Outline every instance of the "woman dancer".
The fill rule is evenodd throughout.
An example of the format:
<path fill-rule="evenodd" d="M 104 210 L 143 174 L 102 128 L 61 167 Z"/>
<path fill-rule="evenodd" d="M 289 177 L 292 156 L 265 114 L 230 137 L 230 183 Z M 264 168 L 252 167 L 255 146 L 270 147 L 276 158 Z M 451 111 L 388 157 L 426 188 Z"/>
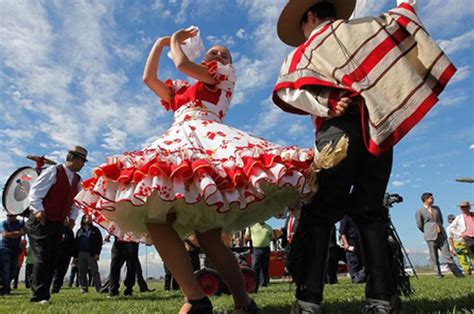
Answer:
<path fill-rule="evenodd" d="M 222 241 L 220 232 L 242 229 L 256 221 L 264 221 L 284 208 L 296 204 L 301 196 L 311 192 L 308 176 L 312 158 L 312 150 L 301 150 L 295 147 L 282 147 L 226 125 L 222 121 L 230 104 L 236 78 L 232 64 L 231 53 L 223 46 L 213 46 L 205 55 L 201 65 L 190 61 L 182 50 L 181 45 L 186 39 L 197 35 L 197 29 L 176 31 L 171 37 L 158 38 L 147 59 L 143 76 L 145 84 L 161 98 L 161 102 L 165 109 L 174 111 L 174 122 L 170 129 L 155 141 L 142 150 L 108 158 L 106 163 L 95 170 L 95 177 L 83 182 L 84 189 L 75 199 L 85 209 L 95 213 L 97 222 L 122 239 L 153 243 L 164 261 L 180 285 L 187 301 L 181 308 L 180 313 L 212 313 L 212 305 L 202 292 L 195 277 L 182 240 L 188 234 L 195 233 L 200 245 L 231 291 L 235 304 L 234 313 L 257 313 L 257 307 L 245 291 L 244 281 L 237 262 L 231 252 Z M 192 85 L 183 80 L 163 81 L 157 78 L 158 65 L 162 51 L 165 46 L 170 46 L 175 66 L 178 70 L 196 81 Z"/>

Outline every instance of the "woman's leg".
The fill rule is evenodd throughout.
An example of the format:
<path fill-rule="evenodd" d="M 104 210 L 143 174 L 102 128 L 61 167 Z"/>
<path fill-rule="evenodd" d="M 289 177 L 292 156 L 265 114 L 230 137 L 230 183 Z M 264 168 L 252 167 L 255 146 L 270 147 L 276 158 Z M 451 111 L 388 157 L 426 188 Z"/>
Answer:
<path fill-rule="evenodd" d="M 197 300 L 205 297 L 197 281 L 192 268 L 189 258 L 182 241 L 172 226 L 172 216 L 167 222 L 162 224 L 154 223 L 147 223 L 147 227 L 156 248 L 167 267 L 176 279 L 180 286 L 185 296 L 188 300 Z M 188 301 L 181 310 L 180 313 L 186 313 L 191 307 Z"/>
<path fill-rule="evenodd" d="M 196 232 L 197 239 L 202 249 L 204 250 L 206 255 L 210 260 L 213 266 L 219 273 L 232 294 L 236 307 L 247 306 L 251 300 L 246 291 L 244 280 L 240 267 L 235 257 L 227 246 L 223 243 L 221 235 L 221 229 L 219 228 L 202 233 Z"/>

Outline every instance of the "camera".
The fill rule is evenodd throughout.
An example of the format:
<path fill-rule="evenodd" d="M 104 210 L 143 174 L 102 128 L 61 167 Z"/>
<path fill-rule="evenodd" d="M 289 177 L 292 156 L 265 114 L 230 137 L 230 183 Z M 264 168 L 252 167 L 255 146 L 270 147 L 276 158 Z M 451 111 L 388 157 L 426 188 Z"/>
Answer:
<path fill-rule="evenodd" d="M 383 203 L 385 207 L 389 208 L 393 206 L 393 204 L 403 202 L 403 197 L 398 194 L 394 193 L 393 194 L 387 193 L 386 193 L 384 197 Z"/>

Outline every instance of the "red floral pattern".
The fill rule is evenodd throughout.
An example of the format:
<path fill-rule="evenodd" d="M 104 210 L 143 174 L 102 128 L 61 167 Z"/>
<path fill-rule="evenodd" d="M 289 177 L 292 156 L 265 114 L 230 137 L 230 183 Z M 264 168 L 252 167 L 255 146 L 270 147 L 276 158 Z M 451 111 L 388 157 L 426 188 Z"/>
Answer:
<path fill-rule="evenodd" d="M 106 163 L 95 169 L 93 177 L 83 182 L 83 189 L 76 198 L 76 202 L 85 210 L 93 213 L 97 222 L 122 239 L 151 243 L 144 221 L 151 219 L 163 220 L 168 212 L 175 211 L 178 218 L 175 227 L 182 234 L 188 231 L 211 229 L 221 227 L 227 230 L 242 227 L 256 221 L 267 218 L 298 198 L 298 194 L 309 194 L 311 189 L 306 180 L 312 160 L 312 151 L 280 146 L 221 123 L 230 103 L 235 77 L 232 67 L 213 62 L 208 64 L 209 71 L 219 83 L 214 87 L 213 91 L 200 82 L 190 85 L 183 81 L 167 81 L 167 85 L 172 88 L 174 97 L 170 103 L 162 102 L 166 109 L 175 111 L 175 119 L 171 128 L 155 141 L 142 150 L 129 152 L 107 158 Z M 293 192 L 284 195 L 289 187 Z M 272 190 L 271 194 L 266 195 L 266 190 Z M 202 98 L 194 98 L 197 94 Z"/>

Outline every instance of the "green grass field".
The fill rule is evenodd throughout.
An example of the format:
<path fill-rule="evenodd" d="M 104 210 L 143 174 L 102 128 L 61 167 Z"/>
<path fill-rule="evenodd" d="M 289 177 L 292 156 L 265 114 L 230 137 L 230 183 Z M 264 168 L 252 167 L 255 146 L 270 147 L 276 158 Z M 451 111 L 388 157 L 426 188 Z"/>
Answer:
<path fill-rule="evenodd" d="M 183 302 L 183 298 L 180 292 L 166 292 L 162 290 L 162 283 L 156 282 L 149 285 L 153 288 L 157 288 L 157 291 L 150 293 L 137 293 L 131 297 L 125 297 L 121 296 L 114 299 L 107 299 L 106 295 L 93 292 L 86 294 L 80 294 L 78 288 L 63 288 L 60 293 L 52 296 L 52 304 L 48 306 L 33 304 L 29 303 L 30 291 L 24 288 L 22 284 L 20 289 L 14 290 L 12 295 L 0 298 L 0 313 L 161 313 L 176 313 Z M 450 275 L 440 280 L 428 275 L 422 275 L 419 280 L 411 280 L 417 293 L 410 299 L 404 298 L 403 313 L 474 313 L 474 276 L 462 279 L 457 279 Z M 364 285 L 353 285 L 344 277 L 338 285 L 326 286 L 324 307 L 325 313 L 358 313 L 363 305 L 363 297 Z M 287 283 L 279 282 L 262 289 L 257 293 L 252 295 L 261 309 L 261 313 L 275 314 L 280 313 L 289 313 L 290 306 L 293 301 L 293 295 L 294 287 Z M 231 313 L 232 301 L 230 296 L 212 297 L 215 313 Z"/>

